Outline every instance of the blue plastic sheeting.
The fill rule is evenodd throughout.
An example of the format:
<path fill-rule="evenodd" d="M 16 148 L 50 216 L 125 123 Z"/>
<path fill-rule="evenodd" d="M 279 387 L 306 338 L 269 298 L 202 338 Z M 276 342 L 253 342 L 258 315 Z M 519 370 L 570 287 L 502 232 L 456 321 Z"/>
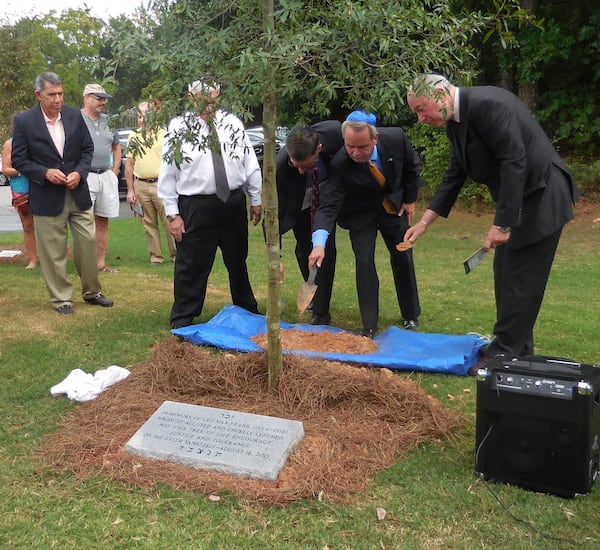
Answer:
<path fill-rule="evenodd" d="M 339 361 L 400 370 L 423 371 L 467 376 L 469 368 L 477 363 L 479 349 L 489 342 L 476 334 L 462 335 L 430 334 L 404 330 L 393 326 L 375 337 L 374 341 L 380 346 L 376 353 L 360 354 L 327 353 L 298 350 L 284 350 L 284 353 L 335 361 Z M 228 305 L 207 323 L 194 325 L 172 330 L 173 334 L 197 345 L 209 345 L 225 350 L 244 352 L 263 351 L 251 338 L 266 331 L 266 316 L 251 313 L 240 307 Z M 294 329 L 315 332 L 348 332 L 339 328 L 328 326 L 315 326 L 307 324 L 291 324 L 281 320 L 280 325 L 281 329 Z"/>

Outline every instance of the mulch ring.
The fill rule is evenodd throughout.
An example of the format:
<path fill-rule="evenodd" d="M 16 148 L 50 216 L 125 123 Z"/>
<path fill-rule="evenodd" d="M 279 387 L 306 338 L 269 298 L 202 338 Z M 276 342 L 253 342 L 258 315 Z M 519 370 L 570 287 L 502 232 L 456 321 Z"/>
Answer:
<path fill-rule="evenodd" d="M 442 437 L 459 423 L 458 414 L 445 408 L 411 381 L 388 370 L 349 366 L 345 364 L 286 356 L 277 393 L 270 393 L 267 388 L 267 358 L 265 353 L 238 354 L 218 353 L 171 338 L 154 347 L 148 360 L 134 368 L 127 379 L 111 387 L 94 401 L 82 404 L 64 419 L 61 429 L 47 440 L 41 448 L 42 455 L 52 466 L 72 470 L 81 478 L 102 474 L 118 480 L 149 487 L 162 483 L 207 494 L 228 492 L 266 504 L 282 504 L 317 496 L 339 502 L 348 501 L 351 496 L 364 490 L 375 473 L 389 467 L 402 454 L 422 443 Z M 305 438 L 290 454 L 276 481 L 254 480 L 217 472 L 196 469 L 168 462 L 148 459 L 125 452 L 124 445 L 165 400 L 181 402 L 303 421 Z"/>
<path fill-rule="evenodd" d="M 17 243 L 19 244 L 0 245 L 0 251 L 5 250 L 17 251 L 17 250 L 21 252 L 21 254 L 11 257 L 3 258 L 5 257 L 0 257 L 0 264 L 20 264 L 27 265 L 29 262 L 29 257 L 25 250 L 23 243 Z M 72 259 L 73 255 L 72 250 L 72 246 L 68 244 L 67 249 L 67 258 Z"/>
<path fill-rule="evenodd" d="M 0 257 L 0 264 L 25 264 L 25 265 L 29 262 L 29 258 L 25 251 L 23 244 L 12 244 L 10 245 L 4 245 L 0 246 L 0 251 L 7 250 L 16 251 L 20 251 L 21 254 L 11 257 Z"/>

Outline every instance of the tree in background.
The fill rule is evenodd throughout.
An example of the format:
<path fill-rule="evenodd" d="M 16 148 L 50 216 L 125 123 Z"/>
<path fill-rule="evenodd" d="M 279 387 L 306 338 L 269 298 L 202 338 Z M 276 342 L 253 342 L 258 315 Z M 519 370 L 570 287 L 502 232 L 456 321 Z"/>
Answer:
<path fill-rule="evenodd" d="M 137 126 L 137 113 L 134 108 L 142 100 L 148 100 L 152 90 L 162 87 L 159 75 L 152 71 L 149 65 L 138 57 L 138 52 L 132 49 L 119 47 L 119 37 L 131 34 L 137 26 L 145 26 L 144 19 L 151 17 L 151 13 L 138 10 L 132 19 L 122 16 L 111 18 L 103 33 L 103 45 L 100 50 L 101 56 L 104 61 L 102 72 L 108 80 L 114 84 L 113 96 L 110 103 L 111 109 L 122 112 L 130 110 L 134 111 L 133 126 Z M 131 126 L 131 123 L 126 123 L 121 126 Z M 150 90 L 144 90 L 150 85 Z"/>
<path fill-rule="evenodd" d="M 33 104 L 33 84 L 35 75 L 31 76 L 28 69 L 35 52 L 28 44 L 27 38 L 31 32 L 32 21 L 26 18 L 13 25 L 7 25 L 0 27 L 0 41 L 4 46 L 0 51 L 0 138 L 2 142 L 9 137 L 11 130 L 11 118 L 14 113 L 29 107 Z"/>
<path fill-rule="evenodd" d="M 517 93 L 541 121 L 546 131 L 565 150 L 572 153 L 575 149 L 592 157 L 597 156 L 600 145 L 600 3 L 594 0 L 581 0 L 577 2 L 567 2 L 563 0 L 523 0 L 521 5 L 542 22 L 541 27 L 525 26 L 515 31 L 508 48 L 504 49 L 496 37 L 484 44 L 479 37 L 474 43 L 481 51 L 479 63 L 480 75 L 476 82 L 496 84 Z M 469 9 L 482 9 L 488 2 L 484 0 L 464 0 Z"/>
<path fill-rule="evenodd" d="M 11 115 L 16 111 L 31 107 L 35 103 L 34 92 L 34 83 L 36 75 L 47 70 L 52 70 L 61 76 L 64 86 L 66 103 L 76 106 L 82 105 L 81 94 L 86 83 L 99 80 L 103 76 L 99 73 L 102 21 L 90 16 L 85 10 L 67 10 L 58 15 L 51 14 L 40 17 L 24 18 L 13 24 L 0 26 L 0 35 L 4 47 L 0 51 L 0 81 L 2 85 L 0 96 L 0 114 L 3 134 L 8 135 Z"/>

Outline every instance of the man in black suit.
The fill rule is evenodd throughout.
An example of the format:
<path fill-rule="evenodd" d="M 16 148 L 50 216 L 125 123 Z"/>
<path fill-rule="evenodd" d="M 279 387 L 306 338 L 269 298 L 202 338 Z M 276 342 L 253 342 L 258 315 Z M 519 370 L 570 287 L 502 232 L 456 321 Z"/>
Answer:
<path fill-rule="evenodd" d="M 402 128 L 375 128 L 376 115 L 354 110 L 342 125 L 344 145 L 331 161 L 329 183 L 324 189 L 316 216 L 315 231 L 312 238 L 314 247 L 309 257 L 309 266 L 322 264 L 325 255 L 325 243 L 336 222 L 348 230 L 356 260 L 356 283 L 363 327 L 361 334 L 372 338 L 377 330 L 379 306 L 379 282 L 375 262 L 375 246 L 379 230 L 389 251 L 397 298 L 403 318 L 403 328 L 411 330 L 417 328 L 420 309 L 412 251 L 397 251 L 396 245 L 402 242 L 413 215 L 418 192 L 420 162 Z"/>
<path fill-rule="evenodd" d="M 311 126 L 299 124 L 293 128 L 287 137 L 286 144 L 277 154 L 276 172 L 279 212 L 279 229 L 281 236 L 291 229 L 296 240 L 295 254 L 298 265 L 305 281 L 309 277 L 308 258 L 312 248 L 311 236 L 314 227 L 314 217 L 323 187 L 327 184 L 330 160 L 343 144 L 340 122 L 332 120 L 318 122 Z M 316 277 L 317 290 L 310 307 L 312 313 L 311 324 L 316 325 L 329 324 L 331 320 L 330 307 L 337 253 L 335 243 L 335 225 L 326 243 L 326 255 Z M 283 262 L 281 262 L 281 274 L 283 279 Z"/>
<path fill-rule="evenodd" d="M 503 89 L 490 86 L 457 88 L 441 75 L 426 75 L 416 79 L 408 94 L 408 104 L 420 121 L 436 128 L 446 126 L 446 132 L 452 144 L 450 163 L 441 183 L 421 220 L 406 233 L 405 240 L 414 242 L 438 216 L 447 217 L 467 177 L 487 185 L 496 204 L 494 220 L 484 241 L 484 250 L 494 249 L 494 275 L 497 318 L 494 328 L 494 339 L 485 351 L 480 366 L 495 355 L 520 356 L 534 354 L 533 329 L 542 301 L 549 274 L 563 226 L 573 218 L 573 203 L 579 194 L 570 173 L 541 127 L 531 113 L 515 95 Z"/>
<path fill-rule="evenodd" d="M 91 163 L 94 148 L 92 140 L 79 110 L 64 105 L 63 86 L 59 76 L 51 72 L 46 72 L 37 76 L 35 84 L 35 94 L 39 104 L 15 118 L 12 149 L 12 163 L 14 168 L 30 179 L 29 205 L 34 217 L 35 232 L 42 272 L 54 308 L 61 314 L 73 314 L 72 287 L 67 274 L 67 239 L 70 226 L 73 238 L 73 255 L 76 268 L 81 280 L 83 299 L 89 304 L 110 307 L 114 303 L 102 294 L 96 264 L 96 247 L 92 204 L 86 180 Z"/>

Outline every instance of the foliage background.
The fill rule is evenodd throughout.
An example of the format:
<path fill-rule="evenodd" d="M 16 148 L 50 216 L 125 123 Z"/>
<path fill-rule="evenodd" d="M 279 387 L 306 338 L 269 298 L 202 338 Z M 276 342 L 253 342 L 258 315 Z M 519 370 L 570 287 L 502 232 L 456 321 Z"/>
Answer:
<path fill-rule="evenodd" d="M 404 93 L 412 71 L 438 69 L 450 75 L 457 84 L 498 84 L 514 91 L 531 107 L 570 164 L 583 191 L 591 197 L 600 187 L 600 167 L 596 160 L 600 138 L 600 4 L 587 0 L 571 3 L 558 0 L 522 0 L 522 11 L 516 2 L 489 2 L 481 0 L 457 0 L 437 2 L 346 1 L 276 2 L 274 35 L 263 34 L 261 3 L 196 0 L 156 0 L 139 9 L 131 18 L 119 17 L 104 21 L 90 16 L 86 10 L 69 10 L 0 24 L 0 136 L 2 140 L 9 136 L 11 114 L 33 105 L 33 79 L 46 68 L 60 73 L 65 83 L 66 103 L 81 105 L 81 92 L 87 81 L 101 82 L 113 96 L 109 104 L 117 126 L 130 127 L 136 125 L 134 107 L 141 100 L 161 98 L 164 106 L 162 122 L 184 109 L 183 93 L 187 82 L 198 74 L 212 74 L 224 83 L 224 97 L 228 107 L 248 119 L 248 126 L 262 123 L 262 101 L 267 81 L 277 90 L 277 125 L 290 127 L 300 120 L 311 122 L 324 118 L 342 119 L 354 107 L 377 111 L 380 125 L 403 125 L 422 155 L 425 198 L 435 189 L 445 166 L 448 148 L 443 138 L 416 125 L 415 118 L 404 105 Z M 490 201 L 483 188 L 473 184 L 462 193 L 463 202 L 475 208 Z M 487 13 L 494 9 L 497 15 L 510 8 L 514 17 L 496 20 Z M 534 25 L 524 19 L 524 13 L 536 15 L 540 24 Z"/>

